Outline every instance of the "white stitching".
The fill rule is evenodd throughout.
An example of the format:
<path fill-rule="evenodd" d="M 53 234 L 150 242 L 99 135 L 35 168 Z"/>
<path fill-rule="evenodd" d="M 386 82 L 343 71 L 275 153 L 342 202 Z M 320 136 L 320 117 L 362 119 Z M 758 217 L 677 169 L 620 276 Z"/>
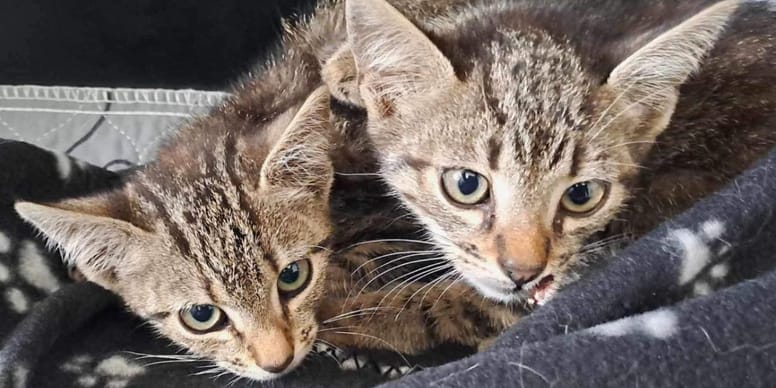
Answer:
<path fill-rule="evenodd" d="M 22 108 L 0 107 L 0 112 L 25 112 L 48 113 L 70 113 L 107 116 L 158 116 L 181 117 L 190 117 L 190 114 L 186 113 L 173 112 L 153 111 L 91 111 L 87 110 L 65 109 L 41 108 Z"/>
<path fill-rule="evenodd" d="M 137 157 L 137 163 L 141 163 L 142 161 L 140 156 L 140 152 L 138 147 L 134 140 L 125 132 L 109 119 L 105 116 L 105 122 L 107 123 L 126 138 L 134 150 Z"/>
<path fill-rule="evenodd" d="M 13 100 L 35 100 L 65 102 L 91 102 L 121 104 L 146 104 L 196 106 L 213 106 L 231 94 L 217 91 L 200 91 L 189 89 L 180 90 L 164 89 L 92 88 L 86 87 L 66 87 L 60 86 L 54 87 L 31 85 L 0 85 L 0 99 Z M 109 98 L 110 94 L 114 95 Z"/>

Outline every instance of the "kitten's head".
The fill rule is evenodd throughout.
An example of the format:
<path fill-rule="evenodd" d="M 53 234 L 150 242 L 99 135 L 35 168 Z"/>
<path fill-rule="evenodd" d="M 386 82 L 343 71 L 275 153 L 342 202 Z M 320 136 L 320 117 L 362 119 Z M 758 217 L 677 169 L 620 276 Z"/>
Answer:
<path fill-rule="evenodd" d="M 626 48 L 609 67 L 600 65 L 610 58 L 584 58 L 567 38 L 530 24 L 531 19 L 507 5 L 483 9 L 460 16 L 453 29 L 426 35 L 383 0 L 347 1 L 347 15 L 349 42 L 359 74 L 359 92 L 369 116 L 368 130 L 377 148 L 386 180 L 426 226 L 466 279 L 486 296 L 505 302 L 520 300 L 544 290 L 548 283 L 569 279 L 570 266 L 592 234 L 601 230 L 614 218 L 629 195 L 628 181 L 658 135 L 666 128 L 678 98 L 678 88 L 697 68 L 720 34 L 738 2 L 727 0 L 707 9 L 668 31 L 656 31 L 624 42 L 617 47 Z"/>
<path fill-rule="evenodd" d="M 328 153 L 328 96 L 319 89 L 301 106 L 278 116 L 262 130 L 253 130 L 243 135 L 214 128 L 231 124 L 214 115 L 187 130 L 189 146 L 172 147 L 161 153 L 158 161 L 130 179 L 125 188 L 113 192 L 50 204 L 16 203 L 20 215 L 38 228 L 89 280 L 117 293 L 134 312 L 149 320 L 163 334 L 197 354 L 239 375 L 259 380 L 278 377 L 298 365 L 311 348 L 317 334 L 316 311 L 323 289 L 327 254 L 319 246 L 329 236 L 328 197 L 333 174 Z"/>

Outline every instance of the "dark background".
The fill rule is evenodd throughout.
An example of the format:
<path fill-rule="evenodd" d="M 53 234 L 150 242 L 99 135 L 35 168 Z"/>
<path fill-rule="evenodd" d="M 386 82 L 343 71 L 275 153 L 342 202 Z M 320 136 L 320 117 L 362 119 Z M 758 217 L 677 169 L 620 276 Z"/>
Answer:
<path fill-rule="evenodd" d="M 27 84 L 85 86 L 191 88 L 221 90 L 253 65 L 276 39 L 281 17 L 292 17 L 310 9 L 308 0 L 0 0 L 0 84 Z"/>

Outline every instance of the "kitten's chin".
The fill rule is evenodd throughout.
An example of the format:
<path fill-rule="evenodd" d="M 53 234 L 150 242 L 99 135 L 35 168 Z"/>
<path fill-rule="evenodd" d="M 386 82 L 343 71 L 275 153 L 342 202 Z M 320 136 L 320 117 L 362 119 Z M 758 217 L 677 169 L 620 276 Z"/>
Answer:
<path fill-rule="evenodd" d="M 303 349 L 295 353 L 293 362 L 283 371 L 278 373 L 272 373 L 264 370 L 258 367 L 244 368 L 246 367 L 240 367 L 227 363 L 219 362 L 218 365 L 236 375 L 256 381 L 265 381 L 277 379 L 293 371 L 303 362 L 307 355 L 312 349 L 312 344 L 307 346 Z"/>
<path fill-rule="evenodd" d="M 506 283 L 495 280 L 485 277 L 473 276 L 465 271 L 461 271 L 464 279 L 483 296 L 493 301 L 506 304 L 517 303 L 524 300 L 525 298 L 520 292 L 516 290 L 514 286 L 507 286 Z"/>

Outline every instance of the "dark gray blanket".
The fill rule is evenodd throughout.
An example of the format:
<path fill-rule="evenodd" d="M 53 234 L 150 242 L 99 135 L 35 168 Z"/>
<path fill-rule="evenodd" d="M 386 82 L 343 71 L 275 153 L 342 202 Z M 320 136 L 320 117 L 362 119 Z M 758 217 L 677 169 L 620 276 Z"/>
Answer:
<path fill-rule="evenodd" d="M 399 387 L 606 386 L 772 386 L 776 380 L 776 277 L 772 257 L 776 243 L 776 152 L 719 193 L 702 202 L 682 216 L 674 218 L 618 255 L 590 268 L 588 274 L 501 337 L 490 350 L 439 367 L 429 368 L 386 385 Z M 145 356 L 180 354 L 167 340 L 155 337 L 138 319 L 123 311 L 113 295 L 91 284 L 71 284 L 57 254 L 48 252 L 37 235 L 17 218 L 11 206 L 15 199 L 45 201 L 101 190 L 120 184 L 120 176 L 73 160 L 63 159 L 25 143 L 0 141 L 0 315 L 0 387 L 207 387 L 228 385 L 234 376 L 197 375 L 207 364 L 178 362 L 172 358 Z M 325 355 L 315 355 L 292 375 L 265 385 L 277 387 L 296 386 L 372 386 L 385 381 L 386 366 L 356 362 L 353 356 L 333 353 L 338 362 Z M 262 386 L 238 380 L 233 386 Z M 447 349 L 438 353 L 453 357 Z"/>

